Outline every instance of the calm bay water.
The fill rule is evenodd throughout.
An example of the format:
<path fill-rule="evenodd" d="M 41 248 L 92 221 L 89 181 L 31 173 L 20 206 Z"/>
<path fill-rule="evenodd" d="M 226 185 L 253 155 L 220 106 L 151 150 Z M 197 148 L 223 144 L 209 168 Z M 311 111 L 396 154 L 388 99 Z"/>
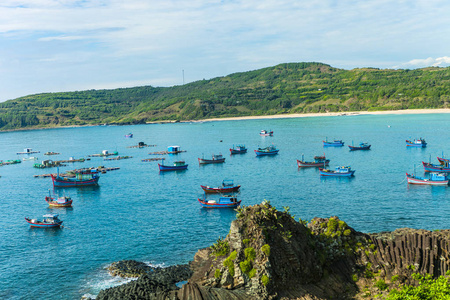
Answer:
<path fill-rule="evenodd" d="M 240 196 L 244 205 L 253 205 L 267 199 L 280 210 L 289 205 L 292 214 L 303 219 L 336 215 L 360 232 L 376 232 L 405 227 L 432 229 L 450 228 L 450 187 L 408 186 L 405 180 L 405 171 L 423 173 L 421 160 L 437 163 L 436 156 L 450 154 L 449 115 L 443 114 L 421 115 L 351 116 L 147 125 L 127 126 L 107 126 L 40 130 L 0 133 L 0 160 L 23 158 L 15 154 L 28 147 L 42 152 L 35 155 L 41 160 L 78 158 L 107 150 L 134 157 L 128 160 L 108 161 L 98 158 L 64 167 L 61 171 L 84 167 L 120 167 L 120 170 L 101 175 L 99 186 L 58 190 L 74 198 L 73 209 L 49 209 L 44 199 L 52 185 L 50 178 L 32 178 L 36 174 L 56 172 L 56 168 L 39 170 L 32 167 L 34 161 L 25 161 L 18 165 L 0 167 L 0 299 L 78 299 L 85 293 L 96 294 L 101 289 L 117 283 L 104 269 L 110 262 L 126 259 L 135 259 L 159 265 L 169 265 L 188 262 L 199 248 L 209 246 L 220 236 L 225 237 L 236 214 L 231 210 L 210 210 L 200 208 L 196 198 L 201 195 L 200 183 L 212 186 L 220 185 L 223 179 L 232 179 L 243 187 Z M 323 153 L 331 160 L 330 166 L 351 165 L 356 171 L 354 178 L 320 178 L 317 169 L 298 169 L 295 161 L 305 154 L 305 161 Z M 168 145 L 179 145 L 188 152 L 165 158 L 167 163 L 181 159 L 190 165 L 187 171 L 160 174 L 156 162 L 140 162 L 150 152 L 166 150 Z M 56 230 L 30 228 L 23 217 L 41 218 L 43 214 L 57 212 L 66 227 Z M 221 152 L 226 158 L 225 164 L 199 166 L 196 158 Z M 274 143 L 280 149 L 279 156 L 255 158 L 253 149 Z M 426 149 L 408 149 L 404 139 L 424 137 L 429 144 Z M 372 150 L 350 152 L 347 146 L 353 142 L 367 141 L 372 144 Z M 249 149 L 248 154 L 229 156 L 229 147 L 243 142 Z M 339 148 L 323 148 L 321 140 L 344 139 L 346 146 Z M 158 145 L 152 148 L 134 149 L 126 148 L 139 142 Z M 274 129 L 274 137 L 259 137 L 260 129 Z M 59 156 L 47 157 L 42 154 L 48 151 L 60 152 Z M 123 136 L 129 132 L 135 135 L 131 140 Z"/>

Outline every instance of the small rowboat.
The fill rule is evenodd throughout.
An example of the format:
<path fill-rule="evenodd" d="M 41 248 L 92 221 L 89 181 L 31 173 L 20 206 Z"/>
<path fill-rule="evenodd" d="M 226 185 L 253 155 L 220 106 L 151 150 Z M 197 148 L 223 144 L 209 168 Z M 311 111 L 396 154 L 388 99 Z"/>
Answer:
<path fill-rule="evenodd" d="M 235 147 L 234 145 L 232 149 L 231 147 L 230 150 L 231 154 L 242 154 L 247 153 L 247 147 L 246 149 L 245 145 L 238 145 Z"/>
<path fill-rule="evenodd" d="M 407 181 L 409 184 L 428 185 L 448 185 L 449 181 L 447 175 L 444 173 L 438 173 L 435 172 L 431 173 L 430 178 L 426 178 L 415 176 L 414 174 L 410 174 L 406 173 Z"/>
<path fill-rule="evenodd" d="M 222 154 L 215 155 L 213 154 L 211 159 L 198 158 L 199 164 L 212 164 L 223 163 L 225 162 L 225 158 L 222 155 Z"/>
<path fill-rule="evenodd" d="M 259 156 L 275 155 L 278 154 L 279 150 L 273 145 L 271 145 L 271 146 L 263 148 L 259 148 L 256 150 L 254 150 L 256 155 Z"/>
<path fill-rule="evenodd" d="M 323 141 L 323 146 L 326 147 L 340 147 L 344 146 L 344 142 L 341 140 L 335 140 L 331 142 L 325 141 Z"/>
<path fill-rule="evenodd" d="M 63 221 L 58 218 L 58 214 L 45 214 L 47 215 L 43 215 L 44 220 L 40 220 L 27 218 L 24 219 L 30 224 L 31 227 L 46 228 L 50 228 L 59 227 L 62 225 Z"/>
<path fill-rule="evenodd" d="M 182 170 L 186 170 L 188 166 L 188 164 L 185 164 L 185 161 L 175 161 L 172 166 L 162 164 L 158 164 L 160 172 L 161 171 L 171 171 Z"/>
<path fill-rule="evenodd" d="M 427 146 L 427 142 L 422 138 L 418 139 L 414 139 L 413 141 L 409 140 L 406 140 L 406 143 L 407 147 L 420 147 L 425 148 Z"/>
<path fill-rule="evenodd" d="M 72 205 L 73 200 L 69 197 L 63 196 L 56 199 L 46 195 L 45 200 L 51 207 L 71 207 Z"/>
<path fill-rule="evenodd" d="M 261 130 L 260 135 L 261 136 L 273 136 L 273 131 L 271 130 L 269 131 L 265 130 Z"/>
<path fill-rule="evenodd" d="M 355 171 L 356 170 L 351 170 L 351 167 L 349 166 L 338 166 L 340 167 L 336 167 L 334 171 L 327 169 L 321 168 L 319 169 L 320 175 L 321 176 L 326 176 L 345 177 L 350 177 L 354 175 Z"/>
<path fill-rule="evenodd" d="M 328 165 L 329 165 L 330 160 L 328 159 L 326 159 L 325 155 L 321 156 L 314 156 L 314 161 L 312 162 L 308 162 L 304 161 L 304 157 L 302 154 L 302 160 L 297 160 L 298 167 L 324 167 Z"/>
<path fill-rule="evenodd" d="M 124 136 L 127 138 L 132 138 L 133 136 L 133 134 L 131 133 L 127 134 Z"/>
<path fill-rule="evenodd" d="M 217 200 L 206 200 L 206 198 L 202 199 L 198 198 L 198 200 L 201 206 L 205 208 L 235 208 L 239 206 L 241 202 L 241 200 L 237 200 L 237 198 L 236 197 L 228 196 L 223 196 L 225 197 L 221 197 Z"/>
<path fill-rule="evenodd" d="M 206 193 L 229 193 L 238 192 L 241 186 L 242 185 L 234 185 L 233 180 L 223 180 L 222 185 L 221 187 L 213 187 L 205 186 L 201 185 L 201 187 L 204 191 Z"/>
<path fill-rule="evenodd" d="M 358 145 L 360 146 L 355 146 L 351 145 L 353 146 L 348 145 L 348 146 L 350 149 L 350 151 L 361 150 L 370 150 L 371 145 L 367 143 L 362 142 Z"/>

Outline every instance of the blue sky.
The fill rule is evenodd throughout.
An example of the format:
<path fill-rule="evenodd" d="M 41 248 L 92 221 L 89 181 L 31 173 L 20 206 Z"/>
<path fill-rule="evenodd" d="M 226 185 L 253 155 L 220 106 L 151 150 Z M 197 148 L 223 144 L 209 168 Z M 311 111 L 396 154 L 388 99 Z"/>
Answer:
<path fill-rule="evenodd" d="M 364 67 L 412 69 L 429 66 L 450 66 L 450 2 L 446 1 L 328 0 L 229 0 L 192 0 L 188 1 L 172 0 L 0 0 L 0 101 L 36 93 L 96 89 L 106 89 L 147 85 L 158 86 L 170 86 L 183 84 L 182 69 L 186 83 L 244 71 L 253 70 L 287 62 L 322 62 L 338 68 L 349 69 Z"/>

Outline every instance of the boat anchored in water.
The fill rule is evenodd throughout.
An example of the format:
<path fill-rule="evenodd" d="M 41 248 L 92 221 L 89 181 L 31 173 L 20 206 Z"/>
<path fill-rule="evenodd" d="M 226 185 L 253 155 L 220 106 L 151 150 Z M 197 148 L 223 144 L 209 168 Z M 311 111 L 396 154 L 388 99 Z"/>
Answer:
<path fill-rule="evenodd" d="M 241 186 L 242 185 L 234 185 L 234 184 L 233 180 L 223 180 L 222 182 L 222 186 L 218 187 L 213 187 L 205 186 L 201 185 L 201 187 L 204 191 L 206 193 L 229 193 L 238 192 Z"/>
<path fill-rule="evenodd" d="M 259 148 L 256 150 L 254 150 L 256 155 L 259 156 L 275 155 L 278 154 L 279 150 L 277 149 L 275 145 L 270 145 L 270 146 L 263 148 Z"/>
<path fill-rule="evenodd" d="M 321 168 L 319 169 L 320 175 L 321 176 L 326 176 L 345 177 L 350 177 L 354 175 L 355 171 L 356 170 L 351 170 L 351 167 L 349 166 L 337 166 L 334 171 L 327 169 Z"/>
<path fill-rule="evenodd" d="M 225 161 L 225 159 L 222 154 L 213 154 L 211 159 L 198 158 L 199 164 L 211 164 L 224 163 Z"/>
<path fill-rule="evenodd" d="M 409 147 L 420 147 L 425 148 L 427 146 L 427 142 L 422 138 L 418 138 L 420 139 L 415 139 L 411 141 L 412 140 L 406 140 L 406 146 Z"/>
<path fill-rule="evenodd" d="M 366 142 L 361 142 L 359 145 L 359 146 L 348 145 L 348 146 L 350 149 L 350 151 L 361 150 L 370 150 L 371 145 Z"/>
<path fill-rule="evenodd" d="M 206 200 L 206 197 L 202 199 L 198 198 L 198 200 L 201 206 L 205 208 L 235 208 L 239 206 L 242 200 L 238 200 L 235 196 L 226 195 L 228 196 L 223 196 L 221 197 L 217 200 Z"/>
<path fill-rule="evenodd" d="M 325 155 L 321 156 L 314 156 L 314 161 L 309 162 L 305 161 L 304 160 L 304 155 L 302 155 L 302 160 L 297 160 L 298 167 L 324 167 L 328 165 L 329 165 L 330 160 L 328 158 L 327 160 Z"/>
<path fill-rule="evenodd" d="M 72 201 L 71 197 L 65 196 L 59 196 L 51 197 L 50 193 L 49 191 L 49 196 L 47 196 L 45 197 L 45 201 L 52 207 L 71 207 L 72 205 L 73 199 Z"/>
<path fill-rule="evenodd" d="M 245 145 L 239 144 L 241 145 L 239 145 L 234 146 L 233 144 L 233 148 L 230 148 L 231 155 L 232 154 L 242 154 L 247 153 L 247 149 Z"/>
<path fill-rule="evenodd" d="M 338 140 L 330 141 L 330 142 L 326 140 L 327 141 L 323 141 L 323 146 L 326 147 L 340 147 L 344 146 L 344 142 L 342 140 Z"/>
<path fill-rule="evenodd" d="M 446 173 L 443 173 L 431 172 L 429 178 L 420 177 L 413 174 L 410 174 L 406 173 L 406 176 L 408 184 L 429 185 L 448 185 L 449 182 L 448 177 Z"/>
<path fill-rule="evenodd" d="M 158 163 L 159 170 L 162 171 L 171 171 L 182 170 L 186 170 L 188 166 L 189 165 L 184 162 L 186 161 L 175 161 L 172 166 L 168 165 L 160 164 Z"/>
<path fill-rule="evenodd" d="M 87 186 L 98 185 L 99 178 L 100 178 L 98 170 L 89 170 L 91 169 L 83 170 L 79 170 L 75 173 L 75 177 L 64 177 L 59 175 L 59 168 L 57 175 L 51 174 L 52 181 L 54 187 L 76 187 Z"/>
<path fill-rule="evenodd" d="M 25 217 L 25 220 L 29 223 L 31 227 L 46 228 L 50 228 L 59 227 L 62 225 L 63 221 L 58 218 L 58 214 L 47 214 L 43 215 L 43 220 L 33 219 L 32 219 Z"/>
<path fill-rule="evenodd" d="M 266 131 L 268 130 L 261 130 L 260 135 L 261 136 L 273 136 L 273 132 L 272 130 Z"/>

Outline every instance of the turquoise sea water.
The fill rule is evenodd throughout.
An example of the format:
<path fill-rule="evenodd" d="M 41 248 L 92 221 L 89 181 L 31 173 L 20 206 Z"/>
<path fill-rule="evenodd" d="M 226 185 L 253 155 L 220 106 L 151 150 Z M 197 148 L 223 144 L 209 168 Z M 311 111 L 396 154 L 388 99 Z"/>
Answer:
<path fill-rule="evenodd" d="M 107 150 L 134 157 L 128 160 L 108 161 L 98 158 L 64 167 L 61 171 L 84 167 L 104 166 L 121 168 L 101 175 L 98 187 L 92 187 L 58 190 L 74 198 L 73 208 L 49 209 L 44 199 L 52 185 L 50 178 L 33 178 L 34 174 L 55 173 L 56 169 L 35 169 L 31 160 L 20 164 L 0 167 L 0 299 L 78 299 L 85 294 L 96 294 L 101 289 L 117 283 L 104 269 L 110 262 L 126 259 L 135 259 L 158 265 L 169 265 L 189 262 L 199 248 L 206 247 L 227 234 L 236 213 L 232 210 L 210 210 L 200 208 L 196 198 L 202 195 L 200 185 L 220 185 L 223 179 L 232 179 L 243 186 L 240 197 L 245 205 L 257 204 L 266 199 L 280 209 L 289 205 L 292 214 L 303 219 L 336 215 L 360 232 L 374 232 L 392 230 L 402 227 L 433 229 L 450 228 L 450 187 L 408 186 L 405 180 L 405 171 L 423 173 L 422 160 L 438 163 L 435 156 L 450 155 L 449 114 L 415 115 L 351 116 L 165 124 L 126 126 L 106 126 L 40 130 L 0 133 L 0 160 L 24 158 L 15 154 L 28 147 L 42 152 L 35 155 L 41 160 L 78 158 Z M 317 168 L 298 169 L 296 162 L 304 154 L 306 160 L 323 153 L 331 160 L 330 166 L 351 165 L 356 171 L 354 178 L 320 178 Z M 167 157 L 166 163 L 181 159 L 190 165 L 187 171 L 160 174 L 156 162 L 140 162 L 149 152 L 166 150 L 168 145 L 179 145 L 188 152 Z M 54 230 L 30 228 L 23 217 L 39 218 L 50 212 L 58 212 L 66 228 Z M 197 158 L 221 152 L 227 159 L 223 165 L 199 165 Z M 280 150 L 279 155 L 272 157 L 255 157 L 253 149 L 274 143 Z M 425 137 L 429 146 L 424 149 L 406 148 L 405 139 Z M 372 144 L 372 150 L 350 152 L 347 145 L 353 141 L 355 145 L 364 140 Z M 347 146 L 338 148 L 323 148 L 321 140 L 343 139 Z M 228 148 L 241 143 L 250 148 L 247 154 L 230 156 Z M 158 147 L 135 149 L 126 148 L 141 141 Z M 260 129 L 274 129 L 274 137 L 259 137 Z M 61 152 L 57 157 L 43 156 L 46 151 Z M 134 134 L 132 140 L 123 136 L 130 132 Z"/>

